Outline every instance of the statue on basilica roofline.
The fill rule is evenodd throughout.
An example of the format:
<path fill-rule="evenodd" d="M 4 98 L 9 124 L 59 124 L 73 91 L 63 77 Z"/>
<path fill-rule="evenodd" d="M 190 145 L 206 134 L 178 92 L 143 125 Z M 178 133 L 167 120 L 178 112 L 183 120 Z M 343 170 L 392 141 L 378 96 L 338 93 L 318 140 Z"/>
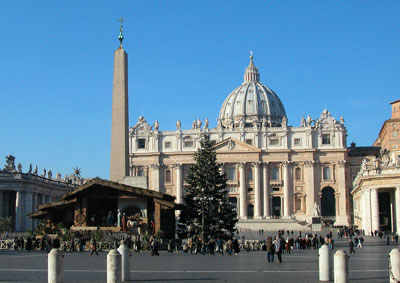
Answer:
<path fill-rule="evenodd" d="M 18 172 L 22 173 L 20 172 L 22 172 L 22 167 L 21 163 L 18 163 L 17 168 Z"/>
<path fill-rule="evenodd" d="M 46 177 L 46 170 L 44 167 L 43 172 L 41 176 L 43 177 Z"/>
<path fill-rule="evenodd" d="M 197 128 L 200 129 L 201 129 L 202 123 L 200 119 L 201 118 L 198 118 L 197 123 Z"/>
<path fill-rule="evenodd" d="M 209 121 L 207 117 L 204 122 L 204 128 L 207 129 L 208 129 L 209 123 Z"/>
<path fill-rule="evenodd" d="M 282 121 L 282 127 L 287 127 L 287 120 L 286 116 L 283 116 Z"/>
<path fill-rule="evenodd" d="M 155 120 L 154 125 L 155 130 L 158 131 L 159 129 L 159 124 L 158 120 Z"/>
<path fill-rule="evenodd" d="M 312 123 L 313 120 L 312 119 L 310 116 L 311 115 L 308 115 L 306 121 L 307 128 L 308 127 L 310 127 Z"/>
<path fill-rule="evenodd" d="M 301 120 L 301 127 L 305 127 L 306 126 L 306 122 L 304 116 L 303 116 Z"/>
<path fill-rule="evenodd" d="M 32 163 L 30 163 L 30 165 L 28 173 L 31 174 L 32 172 Z"/>
<path fill-rule="evenodd" d="M 197 127 L 197 122 L 195 117 L 194 120 L 192 123 L 192 129 L 196 129 Z"/>
<path fill-rule="evenodd" d="M 34 171 L 33 172 L 34 175 L 38 175 L 38 168 L 36 164 Z"/>
<path fill-rule="evenodd" d="M 343 117 L 341 114 L 340 119 L 340 124 L 343 125 L 344 125 L 345 122 Z"/>
<path fill-rule="evenodd" d="M 177 120 L 176 125 L 176 129 L 179 130 L 181 129 L 181 121 L 179 120 Z"/>
<path fill-rule="evenodd" d="M 48 179 L 52 179 L 52 172 L 50 169 L 48 172 Z"/>

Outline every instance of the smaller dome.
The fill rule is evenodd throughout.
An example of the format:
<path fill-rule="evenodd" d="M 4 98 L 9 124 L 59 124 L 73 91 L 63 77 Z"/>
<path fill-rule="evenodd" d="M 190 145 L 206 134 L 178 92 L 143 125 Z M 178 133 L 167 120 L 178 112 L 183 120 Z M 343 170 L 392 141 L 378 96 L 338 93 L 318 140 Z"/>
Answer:
<path fill-rule="evenodd" d="M 251 54 L 250 58 L 250 62 L 244 73 L 244 83 L 231 92 L 225 100 L 221 108 L 219 116 L 219 122 L 222 127 L 232 128 L 235 127 L 253 127 L 255 123 L 265 126 L 278 127 L 282 126 L 282 120 L 286 115 L 285 109 L 277 94 L 260 82 L 260 75 L 256 67 L 253 62 L 253 57 Z"/>

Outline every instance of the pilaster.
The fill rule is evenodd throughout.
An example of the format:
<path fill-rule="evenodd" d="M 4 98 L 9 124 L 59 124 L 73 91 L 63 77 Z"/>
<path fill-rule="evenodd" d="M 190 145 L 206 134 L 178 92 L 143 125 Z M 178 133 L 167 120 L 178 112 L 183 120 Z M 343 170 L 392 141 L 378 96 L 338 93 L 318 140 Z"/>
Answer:
<path fill-rule="evenodd" d="M 22 231 L 23 227 L 22 223 L 23 217 L 23 192 L 19 191 L 17 191 L 16 193 L 16 197 L 15 216 L 15 230 L 18 231 Z"/>
<path fill-rule="evenodd" d="M 161 165 L 159 164 L 151 164 L 150 166 L 152 169 L 152 189 L 159 192 L 161 190 L 160 185 L 160 169 Z"/>

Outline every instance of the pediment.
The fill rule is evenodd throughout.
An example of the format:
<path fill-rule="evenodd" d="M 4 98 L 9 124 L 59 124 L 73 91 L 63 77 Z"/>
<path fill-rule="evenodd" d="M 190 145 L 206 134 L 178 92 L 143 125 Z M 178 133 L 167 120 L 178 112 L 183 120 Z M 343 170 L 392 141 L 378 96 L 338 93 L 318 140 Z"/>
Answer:
<path fill-rule="evenodd" d="M 261 152 L 261 149 L 240 141 L 233 138 L 229 138 L 225 140 L 224 140 L 217 144 L 213 146 L 213 150 L 217 152 Z"/>

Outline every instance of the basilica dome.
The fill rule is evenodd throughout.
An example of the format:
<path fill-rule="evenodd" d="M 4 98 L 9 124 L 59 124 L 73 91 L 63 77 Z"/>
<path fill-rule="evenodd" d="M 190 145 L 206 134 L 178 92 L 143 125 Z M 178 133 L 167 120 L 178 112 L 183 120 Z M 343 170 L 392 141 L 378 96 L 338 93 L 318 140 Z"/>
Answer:
<path fill-rule="evenodd" d="M 282 119 L 284 119 L 283 125 L 286 126 L 286 111 L 281 101 L 276 93 L 260 82 L 260 75 L 257 68 L 253 63 L 253 57 L 251 54 L 249 66 L 246 69 L 244 75 L 244 82 L 238 87 L 231 92 L 225 100 L 221 108 L 218 120 L 219 125 L 226 128 L 243 127 L 253 127 L 256 125 L 260 125 L 268 127 L 278 127 L 282 126 Z"/>

